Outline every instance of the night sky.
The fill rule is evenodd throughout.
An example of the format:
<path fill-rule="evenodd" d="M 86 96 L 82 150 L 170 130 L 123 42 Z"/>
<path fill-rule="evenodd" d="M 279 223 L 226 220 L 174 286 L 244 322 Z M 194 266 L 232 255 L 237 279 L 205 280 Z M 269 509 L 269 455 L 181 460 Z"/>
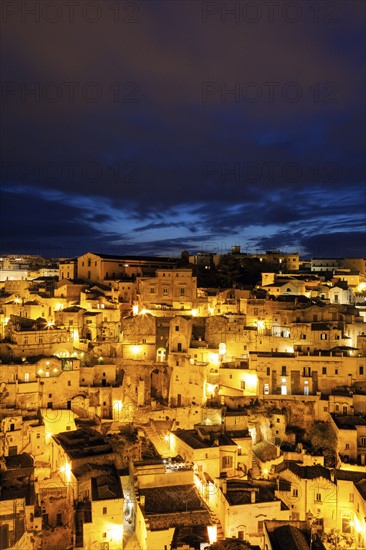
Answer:
<path fill-rule="evenodd" d="M 366 1 L 265 1 L 207 2 L 183 0 L 45 2 L 2 1 L 1 11 L 1 253 L 38 253 L 47 256 L 70 256 L 89 251 L 123 254 L 179 255 L 182 250 L 225 253 L 236 243 L 245 252 L 269 250 L 298 251 L 304 256 L 365 256 L 366 187 L 365 182 L 365 42 Z"/>

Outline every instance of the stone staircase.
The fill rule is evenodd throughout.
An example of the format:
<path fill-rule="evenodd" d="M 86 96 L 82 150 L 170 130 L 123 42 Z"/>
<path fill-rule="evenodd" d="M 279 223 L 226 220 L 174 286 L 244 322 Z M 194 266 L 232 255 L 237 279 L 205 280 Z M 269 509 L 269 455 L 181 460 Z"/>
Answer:
<path fill-rule="evenodd" d="M 156 450 L 163 458 L 167 458 L 171 456 L 168 442 L 165 441 L 164 437 L 171 427 L 171 422 L 168 427 L 167 422 L 155 422 L 150 419 L 148 424 L 142 426 L 146 436 L 151 442 L 154 446 Z"/>
<path fill-rule="evenodd" d="M 220 541 L 225 539 L 224 531 L 222 526 L 220 520 L 216 514 L 216 513 L 211 510 L 210 511 L 210 518 L 212 522 L 212 523 L 216 524 L 217 528 L 217 541 Z"/>
<path fill-rule="evenodd" d="M 261 472 L 260 463 L 257 457 L 253 451 L 252 456 L 252 478 L 255 479 L 259 479 L 261 476 Z"/>
<path fill-rule="evenodd" d="M 75 547 L 78 548 L 82 548 L 83 546 L 83 529 L 84 517 L 83 510 L 77 509 L 76 508 L 75 515 Z"/>

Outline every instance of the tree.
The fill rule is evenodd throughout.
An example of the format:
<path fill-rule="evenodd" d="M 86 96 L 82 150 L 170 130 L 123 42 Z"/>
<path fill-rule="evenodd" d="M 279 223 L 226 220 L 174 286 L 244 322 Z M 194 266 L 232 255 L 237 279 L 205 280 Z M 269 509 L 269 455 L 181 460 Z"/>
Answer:
<path fill-rule="evenodd" d="M 226 255 L 221 258 L 217 269 L 218 273 L 218 277 L 222 287 L 227 288 L 234 288 L 238 281 L 241 271 L 240 261 L 235 257 L 230 255 Z"/>
<path fill-rule="evenodd" d="M 313 449 L 316 451 L 322 452 L 324 456 L 326 466 L 331 467 L 335 465 L 336 444 L 337 441 L 336 436 L 329 423 L 321 422 L 316 422 L 312 428 L 309 433 L 309 440 Z"/>

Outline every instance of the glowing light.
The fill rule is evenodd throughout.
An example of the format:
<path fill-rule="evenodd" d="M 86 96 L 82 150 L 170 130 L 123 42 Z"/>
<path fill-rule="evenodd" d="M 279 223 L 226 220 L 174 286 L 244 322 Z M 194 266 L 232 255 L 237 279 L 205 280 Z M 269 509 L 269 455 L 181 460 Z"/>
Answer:
<path fill-rule="evenodd" d="M 53 370 L 54 373 L 57 373 L 58 371 L 57 367 L 56 369 L 55 367 Z"/>
<path fill-rule="evenodd" d="M 214 315 L 214 308 L 212 307 L 208 307 L 208 310 L 210 315 Z"/>
<path fill-rule="evenodd" d="M 218 386 L 213 384 L 207 383 L 206 384 L 206 394 L 209 396 L 213 396 L 215 392 L 215 391 Z"/>
<path fill-rule="evenodd" d="M 207 525 L 208 536 L 210 544 L 212 544 L 216 542 L 217 540 L 217 525 L 209 525 L 208 527 Z"/>
<path fill-rule="evenodd" d="M 79 340 L 79 333 L 78 329 L 74 329 L 72 333 L 73 340 Z"/>
<path fill-rule="evenodd" d="M 361 523 L 357 517 L 356 515 L 354 518 L 354 522 L 355 528 L 358 533 L 361 533 L 362 531 L 362 527 Z"/>
<path fill-rule="evenodd" d="M 48 324 L 47 325 L 49 328 L 53 326 L 54 325 L 54 321 L 50 321 L 46 323 Z"/>
<path fill-rule="evenodd" d="M 286 381 L 286 378 L 282 378 L 281 382 L 282 380 L 282 384 L 283 382 L 285 385 Z"/>
<path fill-rule="evenodd" d="M 51 432 L 47 432 L 46 435 L 46 439 L 47 441 L 50 440 L 51 436 L 52 438 L 52 434 Z"/>
<path fill-rule="evenodd" d="M 263 473 L 265 473 L 263 474 L 267 476 L 269 472 L 268 469 L 264 469 Z"/>
<path fill-rule="evenodd" d="M 365 289 L 366 291 L 366 282 L 363 282 L 359 284 L 357 288 L 358 291 L 363 292 Z"/>
<path fill-rule="evenodd" d="M 196 317 L 198 314 L 198 310 L 196 309 L 192 309 L 191 314 L 192 316 Z"/>
<path fill-rule="evenodd" d="M 165 435 L 164 439 L 167 443 L 170 439 L 170 438 L 168 434 L 166 435 Z"/>
<path fill-rule="evenodd" d="M 64 475 L 67 483 L 68 481 L 68 484 L 71 480 L 71 467 L 70 463 L 66 460 L 65 465 L 64 465 L 60 467 L 60 472 Z"/>
<path fill-rule="evenodd" d="M 132 309 L 133 315 L 137 315 L 139 312 L 139 306 L 137 305 L 133 305 L 133 308 Z"/>
<path fill-rule="evenodd" d="M 122 541 L 123 535 L 123 525 L 121 524 L 116 524 L 114 525 L 108 529 L 109 536 L 111 541 L 115 542 L 119 542 Z"/>
<path fill-rule="evenodd" d="M 214 364 L 214 365 L 218 365 L 219 363 L 219 355 L 215 353 L 211 353 L 209 356 L 209 358 L 210 362 Z"/>
<path fill-rule="evenodd" d="M 146 314 L 151 312 L 147 309 L 142 309 L 139 314 L 141 315 L 145 315 Z"/>
<path fill-rule="evenodd" d="M 245 383 L 245 389 L 246 393 L 252 394 L 256 394 L 257 393 L 258 379 L 257 374 L 251 373 L 245 373 L 242 378 L 244 383 Z"/>
<path fill-rule="evenodd" d="M 43 374 L 43 370 L 41 369 L 39 369 L 38 372 L 39 375 L 42 375 Z"/>
<path fill-rule="evenodd" d="M 219 354 L 221 355 L 225 355 L 227 350 L 226 345 L 226 343 L 220 343 L 219 346 Z"/>
<path fill-rule="evenodd" d="M 55 310 L 58 311 L 62 310 L 63 308 L 63 304 L 59 303 L 57 303 L 55 307 Z"/>
<path fill-rule="evenodd" d="M 264 321 L 256 321 L 256 326 L 257 324 L 258 329 L 264 329 L 265 325 Z"/>
<path fill-rule="evenodd" d="M 120 415 L 123 407 L 123 404 L 121 400 L 115 400 L 113 403 L 113 418 L 114 420 L 118 420 L 120 419 Z"/>
<path fill-rule="evenodd" d="M 136 355 L 140 353 L 141 349 L 139 345 L 133 345 L 132 344 L 131 349 L 132 354 Z"/>

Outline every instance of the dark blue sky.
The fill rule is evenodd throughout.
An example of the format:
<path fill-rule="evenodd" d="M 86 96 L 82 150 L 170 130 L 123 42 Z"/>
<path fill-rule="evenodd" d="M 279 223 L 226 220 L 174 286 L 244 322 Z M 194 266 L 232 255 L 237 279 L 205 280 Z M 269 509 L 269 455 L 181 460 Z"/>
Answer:
<path fill-rule="evenodd" d="M 217 1 L 104 1 L 96 2 L 3 2 L 1 16 L 1 251 L 68 256 L 90 250 L 117 253 L 179 254 L 182 250 L 227 252 L 233 244 L 240 244 L 245 252 L 276 248 L 318 256 L 365 256 L 366 187 L 365 182 L 365 44 L 366 3 L 362 1 L 307 2 Z"/>

